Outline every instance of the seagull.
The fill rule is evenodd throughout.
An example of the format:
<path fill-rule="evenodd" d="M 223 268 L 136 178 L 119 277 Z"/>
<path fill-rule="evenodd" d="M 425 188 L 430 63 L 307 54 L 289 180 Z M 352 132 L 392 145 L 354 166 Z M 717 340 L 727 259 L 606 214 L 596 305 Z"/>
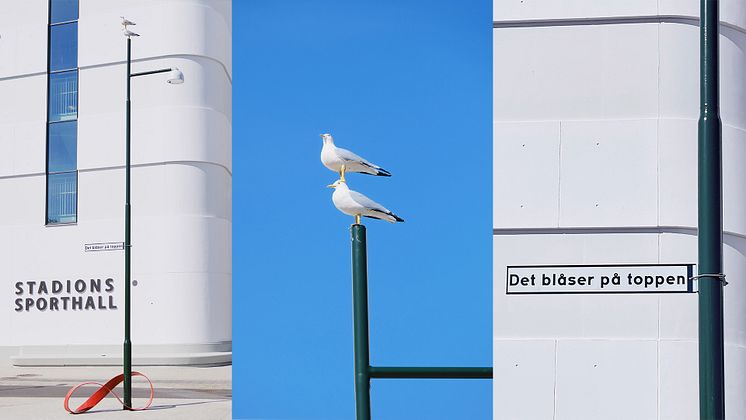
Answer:
<path fill-rule="evenodd" d="M 127 29 L 125 29 L 124 28 L 123 33 L 126 37 L 130 37 L 135 36 L 135 37 L 140 36 L 140 35 L 131 31 Z"/>
<path fill-rule="evenodd" d="M 389 172 L 382 168 L 369 162 L 361 157 L 345 149 L 336 147 L 331 134 L 320 134 L 323 141 L 323 145 L 321 153 L 321 161 L 327 168 L 340 174 L 340 179 L 345 182 L 345 172 L 355 172 L 379 176 L 392 176 Z"/>
<path fill-rule="evenodd" d="M 361 216 L 387 221 L 392 223 L 405 221 L 381 205 L 373 201 L 364 195 L 355 191 L 349 189 L 345 181 L 340 179 L 327 187 L 336 189 L 332 196 L 332 200 L 336 208 L 344 213 L 355 217 L 355 223 L 359 225 Z"/>
<path fill-rule="evenodd" d="M 120 16 L 120 17 L 122 20 L 122 25 L 126 27 L 125 28 L 129 25 L 133 26 L 137 24 L 135 23 L 130 21 L 123 16 Z"/>

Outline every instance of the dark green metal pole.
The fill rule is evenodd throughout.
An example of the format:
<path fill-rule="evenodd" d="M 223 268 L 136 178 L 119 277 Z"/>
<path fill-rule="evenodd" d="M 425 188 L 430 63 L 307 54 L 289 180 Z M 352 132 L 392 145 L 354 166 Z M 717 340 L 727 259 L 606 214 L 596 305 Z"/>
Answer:
<path fill-rule="evenodd" d="M 719 7 L 718 0 L 701 0 L 700 31 L 700 115 L 698 129 L 698 177 L 698 262 L 699 280 L 698 284 L 699 308 L 699 382 L 700 416 L 701 420 L 717 420 L 725 418 L 724 387 L 723 283 L 722 244 L 722 157 L 721 124 L 719 113 Z"/>
<path fill-rule="evenodd" d="M 490 367 L 380 367 L 370 366 L 369 373 L 371 378 L 411 378 L 434 379 L 492 379 L 494 370 Z"/>
<path fill-rule="evenodd" d="M 123 357 L 123 373 L 124 377 L 123 388 L 124 399 L 123 408 L 128 409 L 132 407 L 131 393 L 132 371 L 131 359 L 132 360 L 130 331 L 131 299 L 130 295 L 131 273 L 131 215 L 130 192 L 130 139 L 131 135 L 130 131 L 131 111 L 130 93 L 131 71 L 131 40 L 128 36 L 127 41 L 127 65 L 126 110 L 125 145 L 126 149 L 125 176 L 125 235 L 124 252 L 125 258 L 124 299 L 124 334 Z"/>
<path fill-rule="evenodd" d="M 353 288 L 354 343 L 356 412 L 358 420 L 370 420 L 371 416 L 370 403 L 370 379 L 368 314 L 367 259 L 366 228 L 361 224 L 352 224 L 351 229 L 352 254 Z"/>

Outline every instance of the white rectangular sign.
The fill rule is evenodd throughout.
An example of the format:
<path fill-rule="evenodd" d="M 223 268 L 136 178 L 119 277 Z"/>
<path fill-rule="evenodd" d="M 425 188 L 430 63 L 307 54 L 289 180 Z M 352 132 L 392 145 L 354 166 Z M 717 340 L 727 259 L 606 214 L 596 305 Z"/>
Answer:
<path fill-rule="evenodd" d="M 655 265 L 568 265 L 546 266 L 507 266 L 506 294 L 547 294 L 610 293 L 693 293 L 692 277 L 694 272 L 694 264 L 659 264 Z"/>
<path fill-rule="evenodd" d="M 85 252 L 102 251 L 107 251 L 124 250 L 124 242 L 107 242 L 105 243 L 97 243 L 85 244 L 84 247 Z"/>

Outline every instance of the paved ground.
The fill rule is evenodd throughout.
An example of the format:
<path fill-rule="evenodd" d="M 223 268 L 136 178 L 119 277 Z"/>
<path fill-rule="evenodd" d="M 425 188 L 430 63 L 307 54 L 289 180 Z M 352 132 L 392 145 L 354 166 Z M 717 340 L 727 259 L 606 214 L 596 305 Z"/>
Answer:
<path fill-rule="evenodd" d="M 150 420 L 172 419 L 201 420 L 231 420 L 231 366 L 202 368 L 190 367 L 135 367 L 134 369 L 147 375 L 155 386 L 155 397 L 150 409 L 143 411 L 123 411 L 115 397 L 108 396 L 89 412 L 73 417 L 80 420 L 115 419 Z M 39 420 L 74 419 L 63 409 L 63 398 L 75 384 L 88 381 L 104 382 L 121 372 L 115 367 L 22 367 L 0 366 L 0 419 L 26 419 Z M 138 406 L 144 405 L 150 390 L 147 383 L 142 377 L 133 377 L 133 405 Z M 82 387 L 71 400 L 70 407 L 74 409 L 98 388 Z M 115 392 L 122 397 L 121 384 Z"/>

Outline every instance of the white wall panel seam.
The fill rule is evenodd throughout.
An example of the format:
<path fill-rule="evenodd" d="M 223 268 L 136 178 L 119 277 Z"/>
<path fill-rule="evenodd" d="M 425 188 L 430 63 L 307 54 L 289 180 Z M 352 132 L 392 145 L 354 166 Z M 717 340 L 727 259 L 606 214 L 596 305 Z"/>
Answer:
<path fill-rule="evenodd" d="M 552 416 L 553 414 L 552 420 L 556 420 L 557 406 L 557 377 L 558 355 L 558 340 L 553 340 L 554 344 L 554 365 L 553 380 L 554 378 L 553 387 L 553 409 Z"/>
<path fill-rule="evenodd" d="M 658 297 L 657 302 L 657 338 L 658 336 L 656 347 L 656 375 L 657 383 L 660 384 L 661 382 L 661 316 L 661 299 L 662 298 Z M 660 419 L 661 413 L 661 387 L 657 385 L 656 390 L 656 414 L 658 419 Z M 660 234 L 659 236 L 659 243 L 658 247 L 659 261 L 660 263 Z"/>
<path fill-rule="evenodd" d="M 558 162 L 557 185 L 558 190 L 557 205 L 558 203 L 557 212 L 557 216 L 556 225 L 557 227 L 561 226 L 561 215 L 562 207 L 561 202 L 562 192 L 561 188 L 562 182 L 561 176 L 562 172 L 562 121 L 558 121 L 558 136 L 559 140 L 558 151 Z"/>
<path fill-rule="evenodd" d="M 563 336 L 553 335 L 555 336 L 539 337 L 512 337 L 502 336 L 494 339 L 494 342 L 500 342 L 504 341 L 509 342 L 519 342 L 524 341 L 528 342 L 537 341 L 545 342 L 549 340 L 576 342 L 642 342 L 655 343 L 659 341 L 657 338 L 640 338 L 618 337 L 585 337 Z M 693 340 L 677 339 L 665 339 L 664 341 L 674 341 L 689 342 Z"/>
<path fill-rule="evenodd" d="M 132 168 L 171 165 L 210 165 L 222 168 L 228 175 L 232 177 L 232 171 L 225 166 L 219 163 L 207 161 L 179 160 L 175 160 L 171 161 L 159 161 L 150 163 L 134 164 L 131 165 Z M 45 172 L 38 172 L 40 173 L 20 174 L 10 175 L 4 176 L 0 176 L 0 181 L 4 180 L 25 178 L 29 178 L 39 176 L 45 176 Z M 124 165 L 116 165 L 118 166 L 113 166 L 79 169 L 77 172 L 82 173 L 102 171 L 124 169 Z"/>
<path fill-rule="evenodd" d="M 690 25 L 699 27 L 699 17 L 688 16 L 684 15 L 662 15 L 652 16 L 647 16 L 598 17 L 588 18 L 537 19 L 493 21 L 493 29 L 510 28 L 558 27 L 559 26 L 587 26 L 610 25 L 619 25 L 649 23 L 668 23 Z M 721 26 L 746 34 L 746 29 L 726 21 L 720 21 Z"/>
<path fill-rule="evenodd" d="M 562 122 L 571 122 L 575 123 L 592 122 L 626 122 L 655 120 L 660 121 L 691 121 L 698 122 L 698 117 L 687 118 L 677 117 L 667 117 L 661 116 L 659 117 L 622 118 L 607 118 L 585 119 L 574 119 L 570 118 L 556 119 L 517 120 L 499 120 L 493 121 L 493 125 L 511 125 L 525 123 L 556 122 L 560 123 L 560 128 Z M 722 128 L 730 128 L 741 131 L 746 132 L 746 127 L 740 127 L 728 122 L 722 122 Z"/>
<path fill-rule="evenodd" d="M 661 28 L 661 24 L 657 24 L 657 70 L 656 68 L 657 75 L 656 81 L 657 87 L 657 113 L 658 117 L 656 123 L 656 202 L 657 224 L 661 225 L 661 204 L 660 200 L 661 192 L 661 165 L 660 142 L 661 97 L 661 36 L 660 32 Z M 660 261 L 660 234 L 658 240 L 658 261 Z"/>
<path fill-rule="evenodd" d="M 219 64 L 228 80 L 232 85 L 232 77 L 228 71 L 226 65 L 219 60 L 215 58 L 207 56 L 194 54 L 166 54 L 168 55 L 163 55 L 134 59 L 131 60 L 133 64 L 138 63 L 164 59 L 179 58 L 193 59 L 198 58 L 207 60 Z M 101 68 L 126 64 L 126 60 L 87 65 L 79 67 L 79 70 L 85 70 Z M 47 74 L 46 70 L 45 72 L 36 72 L 17 74 L 10 76 L 0 77 L 0 82 L 8 80 L 21 79 L 21 78 L 38 76 Z M 132 72 L 136 73 L 137 72 L 134 68 Z"/>
<path fill-rule="evenodd" d="M 565 235 L 569 234 L 586 235 L 615 234 L 638 234 L 653 233 L 664 234 L 662 233 L 683 235 L 696 236 L 697 232 L 697 227 L 689 227 L 677 226 L 675 227 L 601 227 L 555 228 L 551 227 L 543 228 L 497 228 L 493 229 L 493 237 L 506 236 L 531 235 Z M 746 233 L 723 230 L 723 236 L 744 239 L 746 239 Z"/>
<path fill-rule="evenodd" d="M 225 64 L 215 58 L 203 55 L 193 54 L 182 54 L 176 53 L 174 54 L 169 54 L 140 58 L 131 60 L 133 65 L 133 73 L 137 73 L 138 70 L 134 68 L 134 64 L 137 63 L 152 61 L 166 59 L 180 58 L 193 59 L 204 59 L 219 64 L 229 82 L 232 84 L 232 78 Z M 117 61 L 113 61 L 102 63 L 86 65 L 80 67 L 81 70 L 85 70 L 126 64 L 126 60 Z"/>
<path fill-rule="evenodd" d="M 0 180 L 6 180 L 23 178 L 39 176 L 46 176 L 46 172 L 36 172 L 32 173 L 21 174 L 5 175 L 0 175 Z"/>
<path fill-rule="evenodd" d="M 549 340 L 554 341 L 580 341 L 603 342 L 628 342 L 630 341 L 678 343 L 697 343 L 697 339 L 679 338 L 640 338 L 612 337 L 608 338 L 604 337 L 595 337 L 591 338 L 587 337 L 561 337 L 557 336 L 547 337 L 513 337 L 501 336 L 501 337 L 493 339 L 493 342 L 545 342 Z M 746 349 L 746 345 L 734 344 L 729 343 L 726 345 L 742 349 Z"/>
<path fill-rule="evenodd" d="M 45 75 L 48 73 L 45 71 L 43 72 L 36 72 L 20 74 L 12 75 L 13 76 L 0 77 L 0 82 L 7 81 L 29 77 L 36 77 Z"/>
<path fill-rule="evenodd" d="M 492 125 L 507 125 L 525 123 L 556 122 L 572 122 L 576 123 L 591 122 L 626 122 L 655 120 L 664 121 L 698 121 L 698 117 L 685 118 L 683 117 L 674 117 L 661 116 L 657 117 L 618 118 L 583 118 L 541 119 L 522 119 L 500 120 L 494 120 Z M 746 131 L 746 127 L 740 127 L 729 122 L 722 122 L 723 128 L 731 128 L 742 131 Z"/>
<path fill-rule="evenodd" d="M 207 165 L 216 166 L 225 170 L 228 175 L 232 177 L 232 171 L 228 168 L 220 163 L 207 161 L 185 160 L 170 160 L 168 161 L 161 161 L 135 164 L 131 164 L 132 168 L 161 166 L 170 165 Z M 117 165 L 115 166 L 110 166 L 91 168 L 79 169 L 78 172 L 91 172 L 111 170 L 124 169 L 124 165 Z"/>

